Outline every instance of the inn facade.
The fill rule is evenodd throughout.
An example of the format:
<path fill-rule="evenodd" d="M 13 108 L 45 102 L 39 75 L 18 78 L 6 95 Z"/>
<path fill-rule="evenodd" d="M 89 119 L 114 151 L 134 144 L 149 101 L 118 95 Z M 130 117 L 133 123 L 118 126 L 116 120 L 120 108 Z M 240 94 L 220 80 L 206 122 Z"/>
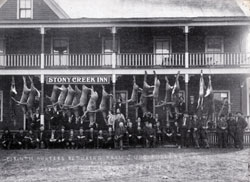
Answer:
<path fill-rule="evenodd" d="M 175 81 L 175 76 L 180 70 L 180 95 L 184 97 L 187 110 L 192 96 L 198 101 L 199 83 L 200 74 L 203 70 L 206 86 L 208 82 L 208 75 L 212 75 L 212 83 L 214 91 L 215 100 L 219 103 L 225 99 L 229 100 L 229 112 L 241 111 L 249 120 L 250 110 L 250 29 L 250 23 L 248 1 L 228 0 L 219 0 L 215 2 L 208 0 L 199 1 L 195 0 L 183 1 L 177 0 L 128 0 L 124 1 L 118 0 L 105 1 L 101 0 L 70 1 L 66 0 L 0 0 L 0 130 L 7 126 L 14 130 L 25 126 L 25 118 L 19 105 L 15 105 L 15 113 L 16 121 L 12 122 L 13 107 L 9 104 L 11 103 L 10 88 L 14 76 L 17 93 L 17 100 L 20 100 L 23 89 L 23 83 L 22 76 L 33 76 L 35 85 L 41 93 L 39 105 L 42 125 L 47 120 L 46 115 L 47 105 L 51 104 L 46 95 L 51 95 L 53 84 L 79 84 L 94 85 L 95 89 L 99 94 L 98 104 L 101 99 L 101 84 L 104 84 L 108 93 L 113 93 L 115 101 L 120 100 L 124 101 L 130 98 L 133 85 L 133 78 L 135 74 L 137 84 L 142 88 L 144 72 L 148 72 L 148 84 L 153 85 L 154 81 L 153 72 L 155 70 L 161 82 L 159 100 L 163 100 L 165 92 L 165 75 L 167 75 L 172 86 Z M 125 104 L 123 113 L 128 117 L 132 119 L 141 114 L 140 110 Z M 154 103 L 150 102 L 149 111 L 159 114 L 161 118 L 166 119 L 165 108 L 154 108 Z M 216 106 L 217 114 L 221 106 Z"/>

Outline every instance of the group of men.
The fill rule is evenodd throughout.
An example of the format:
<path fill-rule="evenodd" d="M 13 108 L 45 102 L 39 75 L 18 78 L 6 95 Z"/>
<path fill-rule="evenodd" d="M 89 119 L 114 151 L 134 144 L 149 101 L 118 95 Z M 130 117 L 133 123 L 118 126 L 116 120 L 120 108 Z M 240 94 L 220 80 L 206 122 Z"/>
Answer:
<path fill-rule="evenodd" d="M 160 120 L 158 114 L 154 116 L 151 112 L 144 113 L 143 117 L 139 117 L 134 121 L 125 118 L 118 107 L 115 114 L 110 111 L 109 110 L 107 127 L 104 129 L 99 127 L 97 123 L 91 123 L 87 126 L 80 122 L 76 123 L 72 118 L 65 120 L 63 115 L 58 114 L 51 117 L 51 123 L 55 122 L 50 131 L 45 131 L 43 124 L 38 130 L 31 127 L 26 133 L 22 128 L 14 135 L 6 128 L 1 138 L 1 147 L 7 149 L 19 149 L 23 148 L 27 149 L 38 148 L 69 148 L 73 149 L 86 148 L 119 148 L 123 150 L 124 146 L 135 147 L 139 146 L 144 147 L 154 147 L 164 145 L 166 144 L 175 146 L 179 148 L 186 147 L 190 147 L 201 148 L 199 147 L 209 148 L 208 135 L 208 124 L 206 116 L 198 116 L 194 113 L 189 113 L 185 112 L 185 104 L 182 98 L 180 98 L 179 112 L 173 114 L 172 118 L 169 122 Z M 240 112 L 239 112 L 234 115 L 230 113 L 228 116 L 222 115 L 218 119 L 216 127 L 219 147 L 227 147 L 229 139 L 233 141 L 236 148 L 243 149 L 243 136 L 247 123 Z M 38 116 L 33 118 L 39 118 Z"/>

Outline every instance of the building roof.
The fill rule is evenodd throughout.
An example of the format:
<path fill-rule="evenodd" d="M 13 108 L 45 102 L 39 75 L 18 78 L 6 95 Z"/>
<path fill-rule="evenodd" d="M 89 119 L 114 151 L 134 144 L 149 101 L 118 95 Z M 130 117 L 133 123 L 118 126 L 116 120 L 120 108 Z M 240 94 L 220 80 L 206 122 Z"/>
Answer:
<path fill-rule="evenodd" d="M 242 17 L 249 16 L 249 11 L 243 3 L 248 2 L 245 0 L 52 0 L 61 7 L 62 11 L 63 11 L 67 14 L 69 18 L 111 18 L 167 18 L 190 17 Z"/>

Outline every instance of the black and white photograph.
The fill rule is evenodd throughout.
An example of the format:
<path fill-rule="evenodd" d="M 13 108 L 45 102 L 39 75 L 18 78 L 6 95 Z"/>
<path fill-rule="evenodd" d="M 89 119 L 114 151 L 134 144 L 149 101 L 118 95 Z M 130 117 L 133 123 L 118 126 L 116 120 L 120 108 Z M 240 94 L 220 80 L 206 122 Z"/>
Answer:
<path fill-rule="evenodd" d="M 250 0 L 0 0 L 0 182 L 250 182 Z"/>

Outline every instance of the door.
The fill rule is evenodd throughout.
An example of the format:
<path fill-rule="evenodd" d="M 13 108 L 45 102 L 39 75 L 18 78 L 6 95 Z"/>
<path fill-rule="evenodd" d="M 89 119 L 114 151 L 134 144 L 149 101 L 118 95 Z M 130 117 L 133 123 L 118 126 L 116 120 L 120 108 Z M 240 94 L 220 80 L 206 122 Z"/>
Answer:
<path fill-rule="evenodd" d="M 53 61 L 54 59 L 53 65 L 56 66 L 69 66 L 69 39 L 65 38 L 54 38 L 53 41 Z"/>
<path fill-rule="evenodd" d="M 168 39 L 156 39 L 155 42 L 155 62 L 156 66 L 161 66 L 159 65 L 166 66 L 170 64 L 169 59 L 170 61 L 170 50 L 171 52 L 170 45 L 170 40 Z"/>
<path fill-rule="evenodd" d="M 0 67 L 3 66 L 5 66 L 5 55 L 4 57 L 5 52 L 4 39 L 2 38 L 0 38 Z"/>
<path fill-rule="evenodd" d="M 224 46 L 223 37 L 217 36 L 211 36 L 206 38 L 206 63 L 209 65 L 223 65 L 224 56 L 223 54 L 224 50 Z"/>
<path fill-rule="evenodd" d="M 112 65 L 112 61 L 113 45 L 113 40 L 110 36 L 110 38 L 105 38 L 107 37 L 103 38 L 103 40 L 102 51 L 104 55 L 102 61 L 102 66 L 108 66 Z M 117 53 L 121 52 L 120 51 L 119 43 L 119 39 L 116 39 L 116 43 Z"/>

